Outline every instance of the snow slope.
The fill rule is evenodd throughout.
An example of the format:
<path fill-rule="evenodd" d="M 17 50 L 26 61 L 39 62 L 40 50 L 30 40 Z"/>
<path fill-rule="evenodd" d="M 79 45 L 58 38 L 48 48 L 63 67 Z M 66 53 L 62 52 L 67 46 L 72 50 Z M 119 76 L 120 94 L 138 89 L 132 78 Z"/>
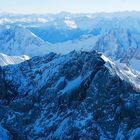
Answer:
<path fill-rule="evenodd" d="M 131 48 L 127 50 L 124 54 L 124 55 L 120 60 L 121 64 L 122 63 L 128 64 L 126 65 L 133 69 L 140 72 L 140 48 Z"/>
<path fill-rule="evenodd" d="M 34 56 L 42 55 L 48 53 L 51 49 L 51 44 L 45 42 L 31 32 L 29 30 L 22 27 L 16 26 L 15 27 L 11 26 L 9 27 L 5 26 L 1 26 L 0 35 L 0 45 L 1 43 L 0 49 L 0 53 L 3 53 L 9 55 L 26 55 L 31 57 Z"/>
<path fill-rule="evenodd" d="M 11 64 L 17 64 L 29 59 L 29 57 L 24 55 L 22 56 L 10 56 L 0 53 L 0 66 L 3 66 Z"/>
<path fill-rule="evenodd" d="M 110 69 L 112 69 L 110 70 L 114 73 L 118 73 L 116 74 L 123 80 L 128 81 L 136 88 L 134 89 L 140 90 L 140 71 L 136 71 L 136 66 L 134 67 L 130 67 L 126 64 L 124 63 L 120 63 L 120 61 L 115 62 L 115 61 L 110 60 L 110 59 L 103 55 L 101 56 L 104 61 L 106 62 L 106 66 Z M 132 64 L 134 64 L 133 62 Z M 139 68 L 139 65 L 138 66 Z"/>
<path fill-rule="evenodd" d="M 91 51 L 94 47 L 99 38 L 99 36 L 88 35 L 84 35 L 83 37 L 82 35 L 80 39 L 72 40 L 73 41 L 68 41 L 61 43 L 57 43 L 53 45 L 52 51 L 56 53 L 65 54 L 66 54 L 70 52 L 75 50 L 78 51 L 82 50 L 85 51 L 83 50 L 87 51 Z"/>

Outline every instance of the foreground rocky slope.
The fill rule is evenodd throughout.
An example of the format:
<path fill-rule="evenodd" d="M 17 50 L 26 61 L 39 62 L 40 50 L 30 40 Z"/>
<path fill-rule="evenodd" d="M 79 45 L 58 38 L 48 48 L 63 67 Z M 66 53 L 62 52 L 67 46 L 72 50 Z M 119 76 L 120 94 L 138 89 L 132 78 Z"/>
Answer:
<path fill-rule="evenodd" d="M 52 53 L 42 57 L 35 57 L 18 65 L 3 67 L 0 70 L 0 92 L 1 104 L 0 119 L 2 126 L 7 132 L 9 139 L 18 140 L 35 140 L 35 139 L 39 140 L 54 139 L 52 140 L 62 139 L 75 140 L 79 139 L 83 140 L 87 139 L 96 140 L 100 139 L 113 140 L 123 140 L 128 139 L 137 140 L 140 136 L 140 124 L 139 120 L 140 112 L 140 102 L 139 104 L 140 96 L 139 89 L 136 89 L 130 81 L 126 81 L 125 75 L 112 63 L 106 60 L 99 54 L 94 51 L 90 52 L 75 52 L 75 51 L 63 56 Z"/>

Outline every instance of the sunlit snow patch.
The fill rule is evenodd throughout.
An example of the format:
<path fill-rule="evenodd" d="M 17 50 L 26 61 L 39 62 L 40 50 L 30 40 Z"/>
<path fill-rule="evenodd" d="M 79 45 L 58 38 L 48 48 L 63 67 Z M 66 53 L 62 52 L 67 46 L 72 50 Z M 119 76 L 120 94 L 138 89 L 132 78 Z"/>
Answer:
<path fill-rule="evenodd" d="M 70 19 L 69 17 L 65 17 L 64 23 L 69 27 L 75 29 L 77 28 L 77 26 L 74 20 Z"/>
<path fill-rule="evenodd" d="M 11 64 L 17 64 L 22 62 L 26 60 L 29 60 L 29 57 L 25 55 L 19 56 L 9 56 L 5 54 L 1 53 L 0 54 L 0 66 L 3 66 Z"/>

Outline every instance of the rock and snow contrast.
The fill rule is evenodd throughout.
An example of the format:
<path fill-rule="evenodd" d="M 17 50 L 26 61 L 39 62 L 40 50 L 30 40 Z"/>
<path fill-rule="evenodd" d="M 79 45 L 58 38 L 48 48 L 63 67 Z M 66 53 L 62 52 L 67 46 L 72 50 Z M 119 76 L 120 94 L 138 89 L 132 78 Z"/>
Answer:
<path fill-rule="evenodd" d="M 139 140 L 140 138 L 140 60 L 140 19 L 139 12 L 130 12 L 106 14 L 102 13 L 98 14 L 72 14 L 63 12 L 59 14 L 37 15 L 14 15 L 0 14 L 0 103 L 0 140 L 88 140 Z"/>
<path fill-rule="evenodd" d="M 129 67 L 137 71 L 140 71 L 140 48 L 131 48 L 129 49 L 125 52 L 123 57 L 121 58 L 120 62 L 123 63 L 127 64 Z"/>
<path fill-rule="evenodd" d="M 18 65 L 11 65 L 6 67 L 2 67 L 0 71 L 1 75 L 0 79 L 2 89 L 0 93 L 2 113 L 0 119 L 5 128 L 9 133 L 9 137 L 15 139 L 16 136 L 19 139 L 39 139 L 43 140 L 48 139 L 113 139 L 119 140 L 121 138 L 132 140 L 130 138 L 138 138 L 140 134 L 139 128 L 140 124 L 139 120 L 140 112 L 140 106 L 139 102 L 140 96 L 140 89 L 134 87 L 131 81 L 127 81 L 123 73 L 118 73 L 119 68 L 106 58 L 102 56 L 94 51 L 90 52 L 78 52 L 74 51 L 66 55 L 58 55 L 54 53 L 51 53 L 42 57 L 35 57 Z"/>

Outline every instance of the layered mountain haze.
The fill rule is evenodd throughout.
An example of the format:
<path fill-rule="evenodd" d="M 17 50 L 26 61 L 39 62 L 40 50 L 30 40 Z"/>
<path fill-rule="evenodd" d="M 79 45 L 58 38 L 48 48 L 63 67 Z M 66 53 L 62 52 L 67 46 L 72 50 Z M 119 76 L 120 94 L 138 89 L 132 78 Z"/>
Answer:
<path fill-rule="evenodd" d="M 0 140 L 61 140 L 63 139 L 70 140 L 139 140 L 140 138 L 140 85 L 140 12 L 99 13 L 95 14 L 74 14 L 64 12 L 57 14 L 31 15 L 5 14 L 0 14 L 0 103 Z"/>
<path fill-rule="evenodd" d="M 20 44 L 16 44 L 16 40 L 20 40 L 20 38 L 16 38 L 14 42 L 7 42 L 3 46 L 9 45 L 8 46 L 10 49 L 9 43 L 15 45 L 21 46 L 22 49 L 16 48 L 17 53 L 13 53 L 9 55 L 22 55 L 35 56 L 41 54 L 45 54 L 52 51 L 56 53 L 66 54 L 74 50 L 84 50 L 89 51 L 93 49 L 103 53 L 108 57 L 116 60 L 123 59 L 123 58 L 128 50 L 140 48 L 140 40 L 139 42 L 140 34 L 140 19 L 139 12 L 129 12 L 106 14 L 72 14 L 63 12 L 65 13 L 56 14 L 56 15 L 51 14 L 41 15 L 7 15 L 7 20 L 5 20 L 5 15 L 1 15 L 1 19 L 3 25 L 10 26 L 10 28 L 7 32 L 10 34 L 13 34 L 10 32 L 15 32 L 17 35 L 20 34 L 20 36 L 25 36 L 25 40 Z M 7 54 L 7 50 L 4 51 L 2 47 L 1 52 Z M 24 30 L 24 35 L 18 30 Z M 39 50 L 37 46 L 43 46 Z M 71 26 L 75 26 L 75 29 L 71 28 Z M 26 40 L 30 40 L 31 42 L 26 42 Z M 28 48 L 23 50 L 24 46 Z M 16 27 L 11 27 L 15 25 Z M 32 40 L 37 40 L 33 42 Z M 36 53 L 36 48 L 38 50 Z M 19 52 L 22 50 L 21 54 Z M 23 46 L 20 45 L 23 44 Z M 36 33 L 36 38 L 35 36 Z M 4 41 L 6 40 L 1 40 Z M 17 31 L 16 30 L 17 27 Z"/>

